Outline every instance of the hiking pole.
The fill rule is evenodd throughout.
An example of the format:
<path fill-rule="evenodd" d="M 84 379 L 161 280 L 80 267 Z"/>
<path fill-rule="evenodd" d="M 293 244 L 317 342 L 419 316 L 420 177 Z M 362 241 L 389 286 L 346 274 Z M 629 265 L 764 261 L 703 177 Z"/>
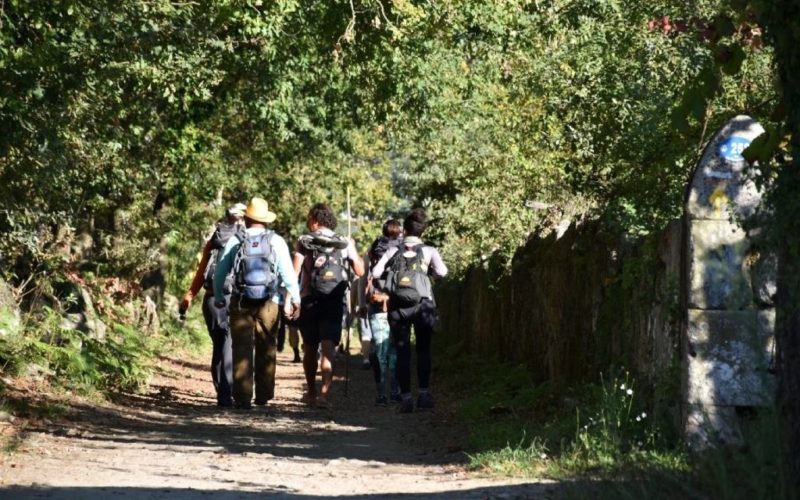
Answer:
<path fill-rule="evenodd" d="M 348 397 L 349 379 L 349 371 L 350 343 L 352 324 L 352 304 L 351 291 L 352 283 L 351 266 L 348 266 L 348 271 L 347 306 L 347 313 L 346 317 L 347 325 L 347 337 L 345 343 L 345 397 Z M 352 236 L 351 217 L 351 209 L 350 188 L 348 185 L 346 194 L 347 212 L 347 227 L 348 245 Z"/>

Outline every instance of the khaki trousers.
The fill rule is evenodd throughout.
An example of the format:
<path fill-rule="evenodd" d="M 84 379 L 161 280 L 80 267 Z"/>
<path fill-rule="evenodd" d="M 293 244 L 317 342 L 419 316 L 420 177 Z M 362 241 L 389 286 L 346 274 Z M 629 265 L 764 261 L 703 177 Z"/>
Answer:
<path fill-rule="evenodd" d="M 229 318 L 232 342 L 233 366 L 233 399 L 237 405 L 248 405 L 253 397 L 253 381 L 255 377 L 255 402 L 264 403 L 274 397 L 274 393 L 277 349 L 276 344 L 279 308 L 278 304 L 270 300 L 260 304 L 248 304 L 232 297 Z"/>

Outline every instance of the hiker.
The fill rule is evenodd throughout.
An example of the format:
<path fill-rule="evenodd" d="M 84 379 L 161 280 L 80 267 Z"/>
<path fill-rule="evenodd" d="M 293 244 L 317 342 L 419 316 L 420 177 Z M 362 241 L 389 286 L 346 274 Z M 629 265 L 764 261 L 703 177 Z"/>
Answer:
<path fill-rule="evenodd" d="M 367 267 L 365 275 L 355 280 L 352 284 L 354 293 L 351 293 L 351 304 L 357 304 L 355 308 L 355 315 L 358 320 L 359 335 L 361 347 L 360 351 L 363 359 L 362 364 L 362 369 L 369 370 L 372 368 L 371 357 L 372 332 L 369 326 L 368 309 L 368 305 L 366 295 L 366 289 L 368 284 L 369 270 Z M 366 264 L 369 262 L 367 253 L 362 258 Z"/>
<path fill-rule="evenodd" d="M 286 339 L 287 331 L 288 329 L 289 344 L 293 351 L 294 356 L 291 363 L 300 363 L 302 360 L 299 353 L 299 329 L 297 325 L 297 321 L 291 319 L 282 314 L 279 317 L 279 325 L 277 343 L 277 352 L 283 352 Z M 279 304 L 282 308 L 284 305 L 284 293 L 280 294 L 281 301 Z"/>
<path fill-rule="evenodd" d="M 381 290 L 385 287 L 381 276 L 375 277 L 370 270 L 364 292 L 367 326 L 371 336 L 371 343 L 369 354 L 377 390 L 376 405 L 384 406 L 390 401 L 394 403 L 401 401 L 400 391 L 398 387 L 396 368 L 397 357 L 395 348 L 390 339 L 390 329 L 388 319 L 388 306 L 389 296 Z M 384 223 L 381 236 L 374 241 L 367 255 L 370 267 L 374 267 L 385 253 L 391 248 L 397 249 L 402 241 L 402 228 L 399 221 L 392 219 Z M 391 385 L 391 393 L 387 399 L 386 388 L 387 375 Z"/>
<path fill-rule="evenodd" d="M 233 399 L 238 409 L 250 409 L 253 396 L 253 381 L 255 377 L 255 405 L 266 405 L 274 396 L 276 357 L 276 340 L 280 310 L 280 294 L 284 292 L 283 314 L 295 320 L 300 310 L 300 297 L 296 273 L 293 269 L 288 247 L 284 239 L 265 227 L 277 218 L 263 198 L 253 197 L 245 211 L 244 218 L 246 230 L 242 239 L 236 238 L 229 240 L 222 253 L 216 269 L 214 285 L 215 305 L 223 309 L 226 305 L 221 279 L 233 269 L 233 282 L 229 308 L 230 325 L 233 359 Z"/>
<path fill-rule="evenodd" d="M 372 276 L 384 277 L 384 289 L 389 296 L 388 307 L 388 319 L 393 343 L 397 351 L 397 371 L 402 399 L 399 409 L 400 413 L 411 413 L 414 408 L 411 392 L 411 357 L 410 336 L 412 325 L 415 330 L 419 392 L 417 403 L 417 409 L 431 409 L 435 404 L 430 393 L 431 355 L 431 339 L 437 316 L 436 305 L 433 295 L 431 278 L 438 279 L 447 275 L 447 269 L 437 249 L 424 244 L 421 237 L 428 223 L 424 209 L 413 209 L 403 221 L 404 237 L 401 245 L 387 250 L 372 270 Z"/>
<path fill-rule="evenodd" d="M 357 276 L 364 275 L 364 265 L 356 250 L 352 239 L 339 236 L 334 231 L 338 223 L 332 211 L 324 204 L 318 203 L 311 208 L 307 217 L 308 234 L 301 236 L 297 244 L 294 260 L 294 270 L 300 274 L 302 301 L 299 325 L 303 343 L 303 364 L 307 385 L 303 400 L 305 404 L 330 407 L 330 392 L 333 376 L 333 364 L 336 347 L 340 342 L 346 310 L 346 294 L 348 290 L 349 268 Z M 318 394 L 316 386 L 316 374 L 318 366 L 317 353 L 321 344 L 322 350 L 319 362 L 323 383 Z"/>
<path fill-rule="evenodd" d="M 228 328 L 228 310 L 214 307 L 213 280 L 218 257 L 229 240 L 244 230 L 242 217 L 246 208 L 244 204 L 238 203 L 226 210 L 226 218 L 217 224 L 211 236 L 206 240 L 201 259 L 189 289 L 184 296 L 179 307 L 179 314 L 183 317 L 202 286 L 205 292 L 201 308 L 212 343 L 212 357 L 210 370 L 217 397 L 217 407 L 232 407 L 232 395 L 231 391 L 233 382 L 231 340 Z M 230 297 L 232 281 L 230 277 L 225 277 L 223 287 L 224 301 L 228 302 Z"/>

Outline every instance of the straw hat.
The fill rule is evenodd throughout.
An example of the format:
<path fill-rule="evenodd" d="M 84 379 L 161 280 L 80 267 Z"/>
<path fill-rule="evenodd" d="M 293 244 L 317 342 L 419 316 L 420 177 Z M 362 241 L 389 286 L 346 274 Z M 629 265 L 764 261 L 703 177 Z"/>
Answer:
<path fill-rule="evenodd" d="M 245 211 L 245 217 L 253 221 L 263 223 L 272 223 L 276 218 L 276 214 L 270 211 L 266 200 L 258 197 L 252 198 Z"/>

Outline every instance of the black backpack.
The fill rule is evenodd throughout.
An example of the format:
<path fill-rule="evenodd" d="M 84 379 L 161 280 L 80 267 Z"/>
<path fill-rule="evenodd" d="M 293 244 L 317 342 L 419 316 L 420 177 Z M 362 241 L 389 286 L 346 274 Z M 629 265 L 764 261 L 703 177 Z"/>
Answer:
<path fill-rule="evenodd" d="M 276 269 L 276 257 L 270 241 L 273 234 L 270 230 L 256 235 L 246 235 L 237 252 L 234 261 L 232 274 L 234 278 L 233 293 L 238 297 L 253 302 L 263 302 L 272 298 L 277 293 L 280 282 Z"/>
<path fill-rule="evenodd" d="M 210 239 L 211 243 L 211 251 L 204 275 L 204 288 L 209 290 L 213 289 L 213 279 L 219 254 L 223 251 L 229 239 L 234 236 L 238 237 L 241 242 L 245 237 L 244 228 L 238 224 L 230 224 L 222 222 L 218 224 Z M 224 286 L 224 291 L 226 294 L 231 292 L 233 283 L 233 276 L 231 272 L 226 278 Z"/>
<path fill-rule="evenodd" d="M 432 298 L 432 285 L 428 273 L 428 265 L 424 262 L 423 245 L 419 244 L 411 248 L 400 247 L 390 260 L 387 267 L 388 271 L 385 275 L 385 290 L 389 296 L 391 305 L 401 308 L 417 306 L 423 298 Z"/>
<path fill-rule="evenodd" d="M 335 294 L 343 294 L 348 287 L 346 258 L 342 254 L 342 249 L 347 248 L 348 242 L 337 235 L 331 236 L 326 236 L 318 234 L 312 234 L 301 237 L 300 241 L 305 250 L 305 258 L 311 260 L 310 285 L 310 291 L 313 296 L 322 297 L 331 296 Z"/>
<path fill-rule="evenodd" d="M 372 244 L 368 253 L 370 263 L 370 268 L 374 267 L 384 254 L 391 248 L 397 248 L 398 253 L 401 249 L 402 238 L 389 239 L 387 236 L 380 236 Z M 372 276 L 372 289 L 381 292 L 385 291 L 386 287 L 386 278 L 389 268 L 388 264 L 382 276 Z"/>

